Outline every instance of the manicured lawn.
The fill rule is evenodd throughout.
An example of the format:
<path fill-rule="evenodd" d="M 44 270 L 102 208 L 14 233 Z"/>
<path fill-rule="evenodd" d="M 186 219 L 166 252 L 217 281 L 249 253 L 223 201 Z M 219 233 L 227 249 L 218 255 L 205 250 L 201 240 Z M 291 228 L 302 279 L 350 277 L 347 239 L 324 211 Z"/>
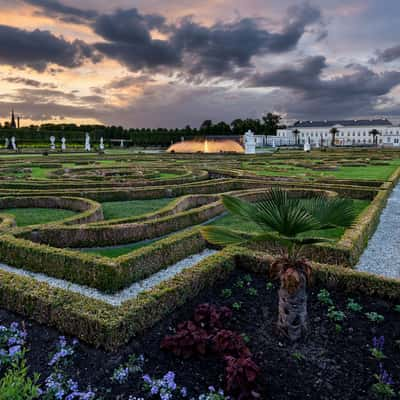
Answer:
<path fill-rule="evenodd" d="M 399 160 L 390 162 L 390 165 L 383 166 L 377 165 L 371 165 L 363 167 L 340 167 L 338 171 L 334 171 L 330 172 L 326 171 L 321 175 L 333 176 L 337 178 L 344 179 L 358 179 L 381 180 L 385 180 L 389 179 L 391 175 L 395 172 L 396 168 L 400 165 Z"/>
<path fill-rule="evenodd" d="M 264 176 L 301 176 L 330 177 L 334 177 L 338 179 L 355 179 L 378 180 L 388 180 L 400 164 L 400 160 L 394 160 L 389 162 L 389 165 L 370 165 L 357 167 L 345 166 L 339 166 L 337 171 L 315 171 L 311 169 L 289 165 L 281 164 L 276 164 L 270 167 L 271 169 L 278 168 L 285 168 L 281 171 L 277 171 L 269 170 L 268 166 L 254 171 L 257 175 Z"/>
<path fill-rule="evenodd" d="M 60 209 L 38 208 L 16 208 L 12 209 L 4 209 L 0 210 L 0 213 L 10 214 L 15 216 L 16 222 L 18 226 L 25 226 L 52 222 L 64 219 L 75 215 L 75 212 L 68 210 Z"/>
<path fill-rule="evenodd" d="M 141 215 L 157 210 L 163 207 L 174 199 L 168 198 L 163 199 L 141 200 L 110 202 L 102 203 L 104 217 L 106 220 L 123 218 Z"/>
<path fill-rule="evenodd" d="M 160 179 L 173 179 L 178 177 L 181 176 L 181 175 L 173 173 L 160 173 L 158 177 Z"/>
<path fill-rule="evenodd" d="M 44 168 L 38 167 L 33 167 L 32 170 L 31 177 L 35 179 L 47 179 L 49 173 L 55 169 Z"/>
<path fill-rule="evenodd" d="M 260 232 L 260 227 L 254 223 L 239 218 L 230 214 L 229 214 L 219 219 L 210 223 L 210 225 L 223 227 L 240 231 L 247 232 Z M 323 237 L 331 239 L 340 239 L 343 234 L 345 230 L 344 228 L 336 228 L 332 229 L 328 229 L 319 231 L 312 231 L 311 234 L 319 237 Z M 354 208 L 357 216 L 371 203 L 365 200 L 353 200 Z"/>
<path fill-rule="evenodd" d="M 112 258 L 115 258 L 125 254 L 127 254 L 135 250 L 148 246 L 156 241 L 156 240 L 151 240 L 144 242 L 140 242 L 131 244 L 124 246 L 114 247 L 91 249 L 85 249 L 81 250 L 82 252 L 89 253 L 96 255 Z"/>

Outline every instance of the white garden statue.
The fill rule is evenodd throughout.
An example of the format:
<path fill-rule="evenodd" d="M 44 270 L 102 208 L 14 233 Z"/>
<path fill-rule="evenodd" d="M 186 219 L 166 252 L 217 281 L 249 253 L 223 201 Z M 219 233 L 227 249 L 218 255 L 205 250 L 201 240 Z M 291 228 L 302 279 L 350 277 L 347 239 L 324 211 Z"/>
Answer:
<path fill-rule="evenodd" d="M 305 141 L 304 146 L 304 151 L 306 152 L 310 152 L 311 150 L 311 145 L 309 141 L 309 139 L 308 137 Z"/>
<path fill-rule="evenodd" d="M 9 140 L 6 136 L 5 141 L 5 149 L 8 149 L 9 145 Z"/>
<path fill-rule="evenodd" d="M 121 139 L 120 146 L 122 149 L 124 146 L 124 141 L 125 140 Z"/>
<path fill-rule="evenodd" d="M 53 136 L 51 136 L 50 139 L 50 146 L 51 150 L 55 150 L 55 142 L 56 138 Z"/>
<path fill-rule="evenodd" d="M 247 132 L 246 132 L 244 136 L 245 154 L 255 154 L 256 152 L 256 139 L 253 132 L 250 130 Z"/>
<path fill-rule="evenodd" d="M 90 138 L 89 133 L 86 133 L 85 140 L 85 151 L 90 152 L 91 150 Z"/>
<path fill-rule="evenodd" d="M 66 139 L 67 138 L 63 137 L 61 139 L 61 149 L 62 151 L 66 151 Z"/>
<path fill-rule="evenodd" d="M 100 142 L 99 149 L 102 151 L 104 151 L 105 146 L 104 145 L 104 141 L 103 137 L 100 138 Z"/>
<path fill-rule="evenodd" d="M 11 144 L 14 151 L 18 150 L 17 149 L 16 143 L 16 139 L 13 135 L 11 139 Z"/>

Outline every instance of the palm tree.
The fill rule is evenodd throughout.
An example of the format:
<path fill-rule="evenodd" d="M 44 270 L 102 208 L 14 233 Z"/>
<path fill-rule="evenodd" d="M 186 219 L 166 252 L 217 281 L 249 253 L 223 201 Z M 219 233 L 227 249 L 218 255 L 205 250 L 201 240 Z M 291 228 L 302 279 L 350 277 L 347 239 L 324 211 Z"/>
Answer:
<path fill-rule="evenodd" d="M 372 129 L 368 134 L 373 136 L 373 142 L 376 147 L 378 146 L 378 136 L 382 135 L 381 134 L 381 132 L 376 129 Z"/>
<path fill-rule="evenodd" d="M 331 145 L 332 146 L 334 147 L 336 142 L 336 136 L 339 131 L 337 128 L 333 127 L 334 128 L 331 128 L 330 132 L 332 136 Z"/>
<path fill-rule="evenodd" d="M 341 226 L 350 226 L 354 220 L 354 211 L 352 201 L 348 199 L 334 198 L 328 199 L 321 196 L 308 199 L 297 199 L 289 198 L 288 193 L 280 189 L 272 189 L 263 200 L 256 204 L 251 203 L 223 194 L 223 203 L 227 210 L 242 219 L 251 221 L 261 228 L 261 233 L 248 233 L 235 231 L 220 227 L 206 227 L 202 229 L 202 234 L 208 242 L 217 245 L 238 245 L 253 242 L 272 241 L 280 246 L 281 253 L 272 264 L 270 270 L 272 276 L 280 280 L 278 330 L 293 341 L 298 340 L 307 329 L 307 285 L 310 280 L 312 268 L 309 261 L 299 256 L 304 245 L 330 241 L 329 239 L 314 236 L 313 231 Z"/>
<path fill-rule="evenodd" d="M 299 143 L 299 136 L 300 132 L 297 128 L 292 131 L 294 132 L 292 132 L 295 138 L 295 144 L 298 145 Z"/>

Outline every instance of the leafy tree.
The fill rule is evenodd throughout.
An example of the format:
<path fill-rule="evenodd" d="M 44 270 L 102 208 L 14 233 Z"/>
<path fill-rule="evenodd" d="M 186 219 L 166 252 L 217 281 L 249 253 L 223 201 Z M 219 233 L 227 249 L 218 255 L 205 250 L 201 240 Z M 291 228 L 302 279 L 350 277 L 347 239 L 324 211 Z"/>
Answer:
<path fill-rule="evenodd" d="M 211 120 L 206 120 L 201 124 L 200 129 L 200 131 L 207 134 L 211 133 L 211 131 L 213 124 Z"/>
<path fill-rule="evenodd" d="M 256 134 L 262 134 L 264 129 L 264 128 L 260 120 L 258 119 L 252 119 L 248 118 L 243 121 L 243 130 L 245 130 L 241 133 L 243 134 L 249 130 L 253 131 Z"/>
<path fill-rule="evenodd" d="M 244 127 L 244 121 L 241 119 L 235 119 L 235 120 L 231 122 L 231 125 L 233 134 L 237 135 L 241 135 L 245 132 Z"/>
<path fill-rule="evenodd" d="M 215 134 L 222 135 L 228 135 L 232 133 L 230 125 L 222 121 L 217 124 L 213 126 L 213 131 Z"/>
<path fill-rule="evenodd" d="M 310 279 L 312 267 L 310 263 L 305 259 L 300 258 L 300 253 L 304 245 L 327 241 L 330 239 L 314 236 L 313 231 L 343 226 L 347 227 L 353 223 L 355 215 L 352 201 L 347 199 L 318 197 L 307 199 L 296 199 L 290 198 L 287 192 L 280 189 L 272 189 L 263 200 L 256 204 L 250 203 L 228 195 L 223 195 L 223 203 L 227 210 L 237 217 L 257 224 L 261 229 L 261 233 L 248 233 L 210 226 L 202 229 L 202 233 L 206 240 L 216 245 L 241 245 L 253 242 L 260 242 L 271 241 L 279 245 L 281 249 L 281 255 L 275 259 L 270 270 L 273 276 L 280 279 L 279 300 L 279 311 L 278 326 L 279 330 L 293 341 L 298 340 L 307 329 L 307 285 Z"/>
<path fill-rule="evenodd" d="M 279 124 L 281 120 L 281 116 L 277 114 L 271 113 L 267 113 L 266 115 L 262 117 L 264 123 L 265 133 L 267 135 L 276 135 Z"/>

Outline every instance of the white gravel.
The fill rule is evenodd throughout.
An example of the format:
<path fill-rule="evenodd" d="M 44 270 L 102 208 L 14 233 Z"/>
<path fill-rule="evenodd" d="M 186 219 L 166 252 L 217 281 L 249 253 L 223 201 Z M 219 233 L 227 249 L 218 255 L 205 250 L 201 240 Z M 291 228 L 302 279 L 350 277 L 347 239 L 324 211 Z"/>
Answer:
<path fill-rule="evenodd" d="M 372 273 L 392 278 L 400 278 L 400 183 L 393 190 L 388 200 L 387 205 L 381 214 L 379 223 L 377 229 L 369 242 L 356 267 L 358 270 Z"/>
<path fill-rule="evenodd" d="M 89 287 L 76 284 L 60 279 L 53 278 L 41 273 L 36 273 L 8 266 L 0 263 L 0 270 L 12 273 L 21 276 L 29 277 L 37 281 L 46 283 L 53 287 L 68 290 L 72 292 L 78 293 L 91 298 L 102 301 L 114 306 L 119 306 L 126 301 L 137 297 L 139 293 L 150 289 L 156 286 L 160 283 L 173 277 L 184 270 L 189 268 L 217 252 L 216 250 L 206 249 L 200 253 L 188 257 L 167 268 L 156 273 L 148 278 L 133 284 L 129 287 L 115 294 L 108 295 Z"/>

